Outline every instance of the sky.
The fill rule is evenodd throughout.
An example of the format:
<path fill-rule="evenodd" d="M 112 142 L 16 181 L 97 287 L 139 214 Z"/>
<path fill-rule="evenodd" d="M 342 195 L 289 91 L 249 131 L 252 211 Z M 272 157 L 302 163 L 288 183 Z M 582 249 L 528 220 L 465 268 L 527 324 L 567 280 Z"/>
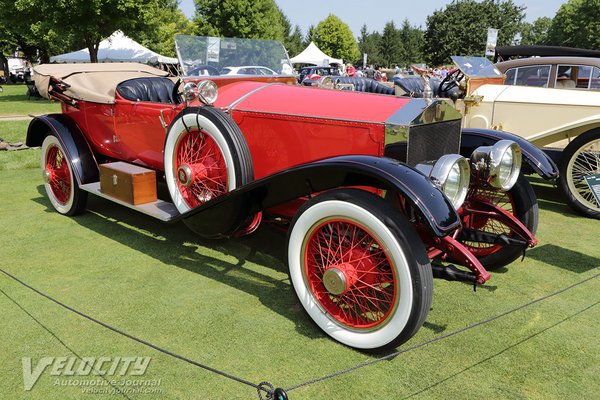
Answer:
<path fill-rule="evenodd" d="M 365 23 L 369 32 L 375 31 L 382 32 L 386 23 L 393 20 L 398 28 L 406 17 L 411 24 L 425 28 L 427 16 L 438 10 L 442 10 L 451 0 L 432 0 L 402 1 L 398 0 L 394 2 L 382 1 L 378 4 L 372 0 L 322 0 L 310 2 L 305 2 L 301 0 L 276 0 L 276 2 L 290 20 L 293 26 L 299 25 L 304 35 L 310 25 L 316 25 L 332 13 L 348 24 L 355 36 L 359 36 L 361 28 Z M 513 0 L 513 4 L 526 6 L 526 21 L 531 22 L 540 17 L 553 17 L 565 1 L 553 0 Z M 187 16 L 191 18 L 194 13 L 194 0 L 180 0 L 180 7 Z"/>

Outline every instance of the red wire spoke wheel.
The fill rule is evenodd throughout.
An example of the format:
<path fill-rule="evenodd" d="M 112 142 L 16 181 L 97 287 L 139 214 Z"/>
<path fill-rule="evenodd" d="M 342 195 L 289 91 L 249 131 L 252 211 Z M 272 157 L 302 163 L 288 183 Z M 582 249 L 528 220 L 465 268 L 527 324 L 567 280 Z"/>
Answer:
<path fill-rule="evenodd" d="M 253 172 L 252 161 L 248 146 L 242 133 L 230 116 L 217 108 L 208 107 L 190 107 L 183 110 L 172 122 L 167 135 L 164 150 L 164 164 L 165 178 L 172 201 L 180 213 L 185 213 L 233 190 L 249 183 L 253 180 Z M 248 227 L 244 222 L 254 220 L 253 215 L 245 215 L 241 211 L 240 214 L 218 226 L 208 223 L 203 223 L 198 217 L 193 221 L 184 218 L 184 223 L 199 235 L 208 238 L 213 238 L 232 235 L 238 230 L 246 231 Z M 260 218 L 256 218 L 256 225 L 253 229 L 260 223 Z"/>
<path fill-rule="evenodd" d="M 69 201 L 72 191 L 72 181 L 69 169 L 64 154 L 58 146 L 53 145 L 49 147 L 46 157 L 46 164 L 44 172 L 52 192 L 56 200 L 59 204 L 64 205 Z"/>
<path fill-rule="evenodd" d="M 56 136 L 49 135 L 43 140 L 42 147 L 41 166 L 45 189 L 49 199 L 56 211 L 62 214 L 69 215 L 75 215 L 81 212 L 85 209 L 87 198 L 87 193 L 80 190 L 74 176 L 71 164 L 61 143 Z"/>
<path fill-rule="evenodd" d="M 464 210 L 472 200 L 480 201 L 495 205 L 507 211 L 518 219 L 532 234 L 536 233 L 538 222 L 538 208 L 537 199 L 532 187 L 525 177 L 521 175 L 512 189 L 504 193 L 481 189 L 476 191 L 470 192 L 461 211 L 463 226 L 467 228 L 497 234 L 502 234 L 519 239 L 512 230 L 499 219 Z M 479 260 L 485 268 L 492 270 L 501 268 L 513 262 L 523 254 L 523 248 L 518 246 L 506 246 L 495 244 L 472 242 L 463 243 Z"/>
<path fill-rule="evenodd" d="M 177 184 L 182 196 L 189 207 L 193 208 L 221 195 L 228 191 L 228 179 L 225 159 L 221 150 L 213 138 L 203 131 L 193 130 L 182 135 L 176 147 L 175 164 L 177 171 Z"/>
<path fill-rule="evenodd" d="M 499 234 L 504 234 L 510 237 L 512 233 L 509 227 L 505 225 L 502 221 L 473 213 L 469 215 L 469 218 L 463 218 L 465 227 L 490 233 Z M 514 216 L 516 208 L 510 194 L 506 192 L 496 192 L 489 190 L 482 189 L 477 191 L 472 195 L 474 199 L 494 205 L 507 211 Z M 477 257 L 482 257 L 490 255 L 502 249 L 502 245 L 474 242 L 465 242 L 464 245 Z"/>
<path fill-rule="evenodd" d="M 388 202 L 374 194 L 356 189 L 336 189 L 319 195 L 306 202 L 298 211 L 291 224 L 288 236 L 288 258 L 290 278 L 299 300 L 309 315 L 322 330 L 336 340 L 351 347 L 373 350 L 397 346 L 412 337 L 424 322 L 431 304 L 433 283 L 431 267 L 424 246 L 414 229 L 403 215 Z"/>
<path fill-rule="evenodd" d="M 305 260 L 305 276 L 312 292 L 321 306 L 340 323 L 354 329 L 369 329 L 385 322 L 396 305 L 396 301 L 399 294 L 395 283 L 396 279 L 391 262 L 383 247 L 374 236 L 354 221 L 333 219 L 319 224 L 311 233 L 306 243 Z"/>

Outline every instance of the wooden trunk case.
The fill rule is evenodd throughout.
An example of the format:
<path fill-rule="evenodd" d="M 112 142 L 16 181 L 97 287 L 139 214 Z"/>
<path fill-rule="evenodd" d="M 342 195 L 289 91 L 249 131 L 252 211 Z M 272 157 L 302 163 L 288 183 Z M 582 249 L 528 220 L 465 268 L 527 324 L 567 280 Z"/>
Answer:
<path fill-rule="evenodd" d="M 121 162 L 115 162 L 100 165 L 100 187 L 102 192 L 110 196 L 134 205 L 157 201 L 156 186 L 156 178 L 155 171 L 141 167 Z"/>

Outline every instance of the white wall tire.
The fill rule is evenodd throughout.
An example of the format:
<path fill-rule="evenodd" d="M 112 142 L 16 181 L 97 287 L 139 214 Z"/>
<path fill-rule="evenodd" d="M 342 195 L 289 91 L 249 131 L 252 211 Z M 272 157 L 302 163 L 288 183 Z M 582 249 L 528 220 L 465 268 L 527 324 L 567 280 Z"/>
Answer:
<path fill-rule="evenodd" d="M 430 308 L 433 283 L 431 269 L 423 245 L 409 223 L 387 202 L 375 195 L 355 189 L 339 189 L 316 196 L 304 205 L 293 220 L 288 237 L 288 258 L 290 278 L 299 300 L 313 321 L 326 333 L 337 341 L 355 348 L 372 350 L 395 346 L 407 340 L 420 328 Z M 339 226 L 356 230 L 357 234 L 350 235 L 347 230 L 343 235 L 337 235 L 339 248 L 352 237 L 363 236 L 343 254 L 350 254 L 360 250 L 367 256 L 356 255 L 332 257 L 314 256 L 315 252 L 311 247 L 320 230 L 334 230 Z M 347 264 L 361 265 L 355 268 L 350 266 L 338 267 Z M 346 292 L 340 294 L 340 287 L 346 287 Z M 342 283 L 336 286 L 337 275 Z M 361 296 L 371 300 L 362 302 Z M 331 283 L 326 280 L 333 276 Z"/>
<path fill-rule="evenodd" d="M 567 202 L 574 210 L 587 217 L 600 219 L 600 206 L 590 189 L 585 180 L 585 176 L 590 175 L 600 174 L 600 130 L 591 130 L 579 136 L 565 148 L 562 155 L 559 172 L 559 186 L 566 198 Z"/>
<path fill-rule="evenodd" d="M 217 172 L 221 181 L 211 194 L 218 195 L 230 191 L 237 187 L 236 168 L 230 148 L 224 135 L 216 125 L 204 115 L 191 114 L 185 114 L 175 120 L 170 129 L 165 143 L 164 160 L 166 182 L 174 204 L 179 212 L 183 213 L 206 201 L 210 200 L 209 196 L 211 192 L 207 189 L 207 195 L 204 199 L 198 199 L 198 204 L 194 205 L 182 190 L 182 186 L 177 171 L 181 166 L 177 158 L 183 154 L 178 154 L 183 144 L 182 139 L 192 143 L 195 139 L 189 135 L 197 135 L 198 139 L 213 141 L 219 152 L 216 156 L 222 159 L 217 161 L 223 164 L 226 170 Z M 191 181 L 190 186 L 202 187 L 202 181 L 198 180 L 197 182 Z M 203 134 L 207 136 L 202 138 Z"/>
<path fill-rule="evenodd" d="M 41 166 L 45 189 L 48 197 L 52 205 L 58 213 L 65 215 L 75 215 L 82 212 L 85 208 L 87 197 L 87 193 L 80 190 L 76 179 L 73 173 L 73 169 L 70 161 L 61 142 L 56 136 L 49 135 L 44 138 L 41 149 Z"/>
<path fill-rule="evenodd" d="M 229 115 L 218 109 L 206 106 L 185 108 L 171 124 L 165 143 L 164 154 L 164 166 L 166 182 L 172 201 L 180 213 L 185 213 L 205 203 L 226 193 L 249 183 L 253 180 L 252 159 L 245 139 L 239 128 Z M 192 231 L 206 238 L 215 238 L 231 236 L 251 217 L 242 210 L 235 218 L 223 219 L 219 225 L 199 217 L 182 220 Z"/>

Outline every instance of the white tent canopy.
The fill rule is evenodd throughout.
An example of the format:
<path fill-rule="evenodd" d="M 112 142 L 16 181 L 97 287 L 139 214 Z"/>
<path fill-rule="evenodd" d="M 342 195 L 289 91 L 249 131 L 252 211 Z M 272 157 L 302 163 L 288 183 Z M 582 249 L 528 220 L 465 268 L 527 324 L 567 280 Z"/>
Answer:
<path fill-rule="evenodd" d="M 289 60 L 293 63 L 308 64 L 312 64 L 320 66 L 331 64 L 338 64 L 343 65 L 343 59 L 336 59 L 327 55 L 323 52 L 312 42 L 311 42 L 304 51 Z"/>
<path fill-rule="evenodd" d="M 98 62 L 134 62 L 147 63 L 178 64 L 177 58 L 167 57 L 161 55 L 141 45 L 125 35 L 118 29 L 108 38 L 100 42 L 98 53 Z M 85 49 L 50 57 L 50 63 L 90 63 L 89 49 L 85 48 Z"/>

